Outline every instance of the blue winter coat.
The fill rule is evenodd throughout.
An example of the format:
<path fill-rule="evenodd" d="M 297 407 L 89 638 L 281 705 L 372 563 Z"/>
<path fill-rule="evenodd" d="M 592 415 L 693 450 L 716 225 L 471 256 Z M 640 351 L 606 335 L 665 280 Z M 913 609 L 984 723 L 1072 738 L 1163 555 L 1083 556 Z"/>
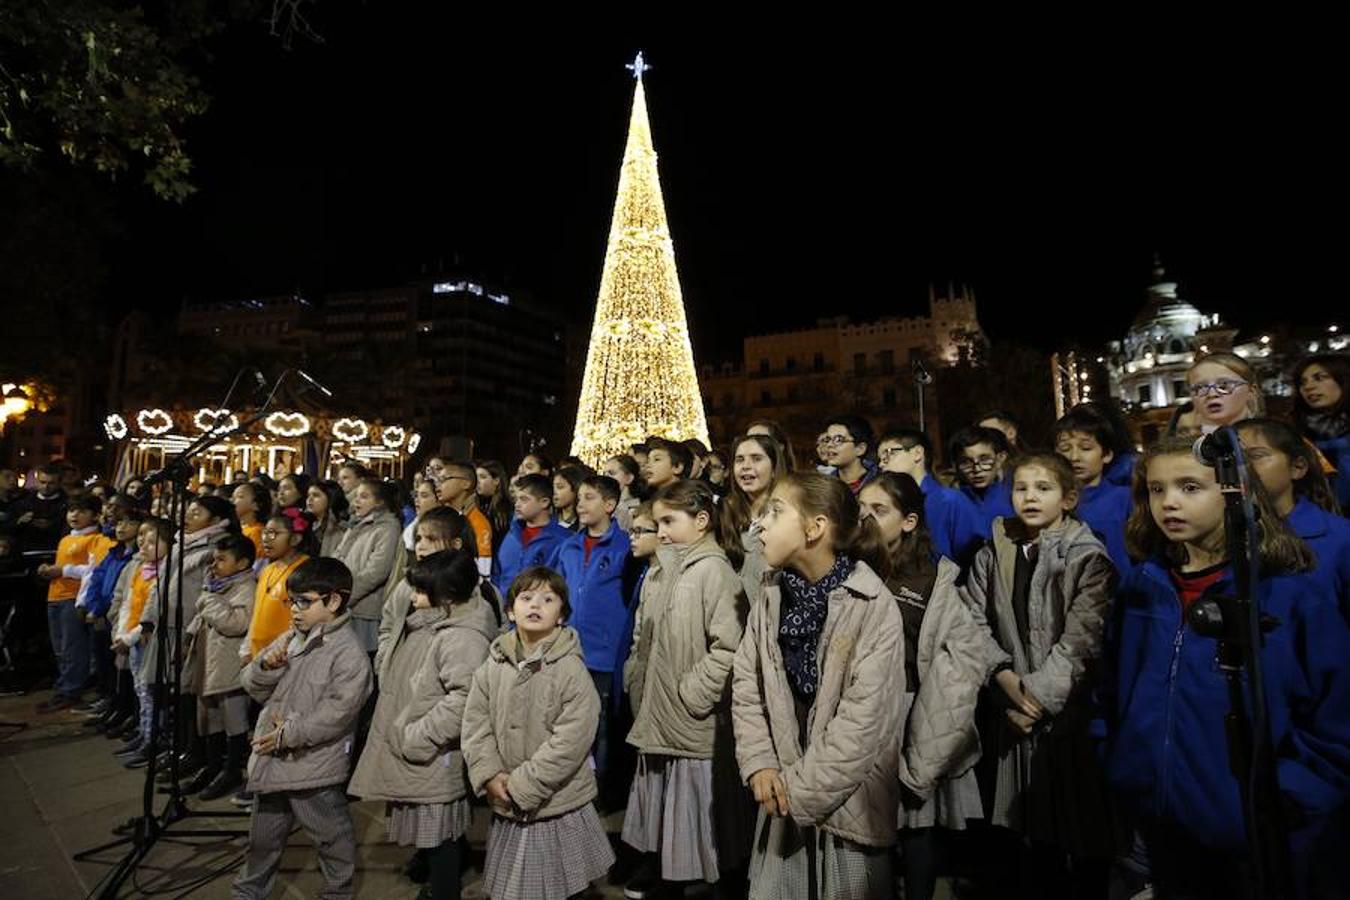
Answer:
<path fill-rule="evenodd" d="M 976 506 L 977 520 L 982 538 L 987 539 L 992 538 L 992 525 L 995 518 L 1017 518 L 1011 500 L 1011 473 L 1006 473 L 1010 476 L 995 483 L 981 493 L 968 485 L 962 484 L 960 491 Z"/>
<path fill-rule="evenodd" d="M 1128 488 L 1132 486 L 1134 468 L 1139 456 L 1133 451 L 1116 455 L 1103 473 L 1103 480 L 1110 483 Z"/>
<path fill-rule="evenodd" d="M 937 554 L 958 562 L 964 568 L 970 564 L 986 536 L 982 531 L 980 515 L 973 502 L 961 492 L 943 485 L 928 474 L 919 486 L 924 495 L 924 517 Z"/>
<path fill-rule="evenodd" d="M 494 573 L 493 583 L 504 604 L 512 581 L 522 570 L 533 566 L 553 566 L 558 546 L 576 534 L 552 519 L 526 548 L 522 543 L 523 519 L 514 519 L 497 555 L 500 565 L 499 570 Z"/>
<path fill-rule="evenodd" d="M 1247 848 L 1238 783 L 1230 771 L 1224 721 L 1229 708 L 1226 678 L 1216 665 L 1217 642 L 1183 626 L 1182 607 L 1166 566 L 1157 560 L 1135 566 L 1122 582 L 1106 643 L 1103 707 L 1107 737 L 1106 762 L 1108 785 L 1127 806 L 1148 820 L 1172 822 L 1203 845 L 1244 856 Z M 1260 612 L 1276 617 L 1281 624 L 1266 637 L 1262 655 L 1279 786 L 1308 820 L 1301 834 L 1310 835 L 1350 798 L 1350 631 L 1325 588 L 1305 574 L 1262 578 L 1259 589 Z M 1231 571 L 1208 593 L 1218 595 L 1233 591 Z"/>
<path fill-rule="evenodd" d="M 1343 515 L 1350 515 L 1350 432 L 1335 438 L 1313 440 L 1313 442 L 1330 463 L 1336 468 L 1336 473 L 1329 478 Z"/>
<path fill-rule="evenodd" d="M 609 529 L 592 549 L 589 563 L 585 562 L 585 532 L 575 533 L 559 546 L 554 565 L 567 582 L 572 613 L 567 623 L 578 632 L 587 668 L 594 672 L 613 673 L 619 655 L 627 614 L 624 577 L 631 546 L 629 538 L 616 521 L 612 521 Z"/>
<path fill-rule="evenodd" d="M 1076 512 L 1079 519 L 1089 526 L 1097 537 L 1102 541 L 1118 572 L 1125 574 L 1133 565 L 1125 546 L 1125 528 L 1132 506 L 1131 489 L 1108 482 L 1104 477 L 1097 486 L 1080 487 Z"/>
<path fill-rule="evenodd" d="M 1299 499 L 1287 519 L 1289 526 L 1312 550 L 1316 558 L 1316 568 L 1310 576 L 1323 584 L 1336 599 L 1344 616 L 1350 621 L 1350 521 L 1326 511 L 1305 499 Z"/>
<path fill-rule="evenodd" d="M 118 545 L 108 552 L 91 574 L 85 604 L 87 613 L 94 618 L 105 616 L 110 608 L 118 581 L 123 570 L 135 553 L 135 548 Z"/>

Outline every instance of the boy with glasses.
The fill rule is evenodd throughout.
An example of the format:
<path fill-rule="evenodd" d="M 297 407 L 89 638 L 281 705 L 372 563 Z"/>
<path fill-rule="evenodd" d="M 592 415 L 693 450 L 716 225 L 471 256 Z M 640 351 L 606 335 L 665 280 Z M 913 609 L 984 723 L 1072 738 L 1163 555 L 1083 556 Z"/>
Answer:
<path fill-rule="evenodd" d="M 924 518 L 937 552 L 965 567 L 970 563 L 983 541 L 979 513 L 973 502 L 957 490 L 944 486 L 929 472 L 929 461 L 932 457 L 932 443 L 925 433 L 916 429 L 897 429 L 880 438 L 878 457 L 882 471 L 910 475 L 924 494 Z"/>
<path fill-rule="evenodd" d="M 865 485 L 875 478 L 879 470 L 869 457 L 874 441 L 872 428 L 865 419 L 855 416 L 839 416 L 829 421 L 822 441 L 825 446 L 825 461 L 834 467 L 836 476 L 845 482 L 856 497 Z"/>
<path fill-rule="evenodd" d="M 270 895 L 290 831 L 297 820 L 316 845 L 325 884 L 320 897 L 352 897 L 355 866 L 355 836 L 344 790 L 358 718 L 373 689 L 373 675 L 368 657 L 351 626 L 348 605 L 353 583 L 351 571 L 339 560 L 313 557 L 300 565 L 287 579 L 293 627 L 262 651 L 240 674 L 244 690 L 264 704 L 253 740 L 248 786 L 255 795 L 245 868 L 232 886 L 234 900 L 262 900 Z"/>
<path fill-rule="evenodd" d="M 493 575 L 493 532 L 489 521 L 478 505 L 477 484 L 477 469 L 473 463 L 465 461 L 443 463 L 436 484 L 436 493 L 440 502 L 460 513 L 465 519 L 473 535 L 473 547 L 480 575 L 485 578 Z"/>
<path fill-rule="evenodd" d="M 949 456 L 961 482 L 961 491 L 976 506 L 981 536 L 990 538 L 993 518 L 1011 518 L 1015 516 L 1011 499 L 1011 487 L 1004 477 L 1004 469 L 1010 450 L 1005 434 L 1000 430 L 968 425 L 949 439 Z"/>

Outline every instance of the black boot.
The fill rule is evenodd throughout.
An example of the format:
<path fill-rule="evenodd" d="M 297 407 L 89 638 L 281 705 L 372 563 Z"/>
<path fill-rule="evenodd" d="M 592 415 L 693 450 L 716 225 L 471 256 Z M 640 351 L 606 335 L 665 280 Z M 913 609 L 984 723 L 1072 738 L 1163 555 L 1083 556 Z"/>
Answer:
<path fill-rule="evenodd" d="M 188 794 L 196 794 L 202 792 L 219 775 L 225 764 L 226 744 L 226 735 L 222 732 L 207 736 L 205 748 L 205 765 L 183 785 L 183 793 Z"/>
<path fill-rule="evenodd" d="M 179 771 L 181 775 L 186 776 L 196 772 L 206 764 L 206 739 L 200 736 L 190 735 L 185 738 L 184 746 L 188 748 L 179 754 Z"/>
<path fill-rule="evenodd" d="M 199 794 L 199 799 L 207 801 L 216 799 L 232 794 L 244 784 L 243 772 L 248 748 L 247 735 L 229 735 L 226 744 L 227 751 L 224 764 L 219 772 Z"/>

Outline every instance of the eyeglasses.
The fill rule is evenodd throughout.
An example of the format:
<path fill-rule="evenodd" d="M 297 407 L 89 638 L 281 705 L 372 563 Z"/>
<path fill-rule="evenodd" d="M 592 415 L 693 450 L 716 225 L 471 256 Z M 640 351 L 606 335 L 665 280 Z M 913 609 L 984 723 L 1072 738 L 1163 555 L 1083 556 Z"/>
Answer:
<path fill-rule="evenodd" d="M 453 480 L 462 480 L 468 482 L 472 482 L 476 483 L 476 478 L 469 478 L 468 476 L 460 475 L 447 475 L 436 479 L 438 483 L 442 483 Z"/>
<path fill-rule="evenodd" d="M 878 453 L 879 460 L 885 460 L 896 454 L 913 450 L 915 446 L 900 446 L 898 447 L 890 447 L 881 449 Z"/>
<path fill-rule="evenodd" d="M 848 443 L 855 443 L 854 439 L 848 436 L 840 435 L 828 435 L 821 438 L 818 443 L 839 446 Z"/>
<path fill-rule="evenodd" d="M 963 471 L 990 471 L 997 467 L 997 460 L 992 457 L 983 457 L 975 460 L 965 459 L 957 464 L 957 469 Z"/>
<path fill-rule="evenodd" d="M 308 610 L 313 604 L 322 602 L 328 598 L 321 595 L 310 596 L 300 595 L 296 595 L 289 598 L 289 604 L 294 609 L 302 611 Z"/>
<path fill-rule="evenodd" d="M 1191 385 L 1188 390 L 1193 398 L 1200 398 L 1212 393 L 1221 396 L 1229 396 L 1241 387 L 1246 386 L 1250 383 L 1240 379 L 1219 379 L 1213 382 Z"/>
<path fill-rule="evenodd" d="M 658 528 L 652 528 L 634 527 L 627 530 L 627 532 L 630 538 L 636 538 L 645 535 L 653 535 L 658 533 Z"/>

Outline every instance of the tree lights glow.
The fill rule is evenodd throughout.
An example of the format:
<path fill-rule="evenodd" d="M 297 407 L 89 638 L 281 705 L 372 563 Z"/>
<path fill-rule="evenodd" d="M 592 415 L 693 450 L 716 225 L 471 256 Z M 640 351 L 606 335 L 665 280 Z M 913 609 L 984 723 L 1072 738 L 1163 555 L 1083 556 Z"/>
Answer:
<path fill-rule="evenodd" d="M 632 67 L 637 83 L 587 358 L 571 452 L 597 467 L 609 456 L 628 451 L 630 445 L 654 434 L 677 440 L 697 438 L 707 444 L 708 434 L 661 189 L 641 74 L 648 69 L 640 54 Z"/>

